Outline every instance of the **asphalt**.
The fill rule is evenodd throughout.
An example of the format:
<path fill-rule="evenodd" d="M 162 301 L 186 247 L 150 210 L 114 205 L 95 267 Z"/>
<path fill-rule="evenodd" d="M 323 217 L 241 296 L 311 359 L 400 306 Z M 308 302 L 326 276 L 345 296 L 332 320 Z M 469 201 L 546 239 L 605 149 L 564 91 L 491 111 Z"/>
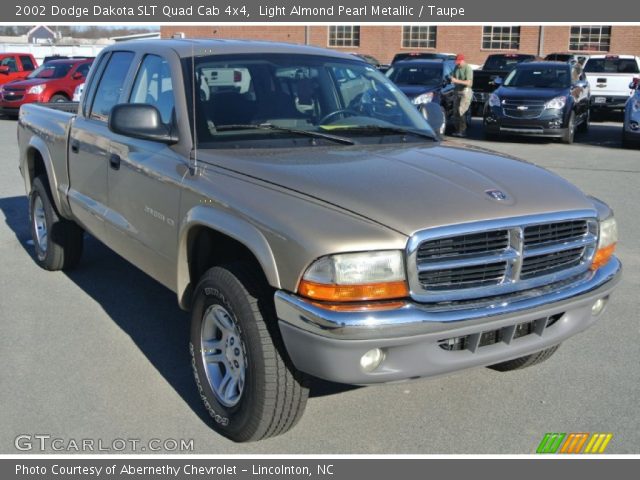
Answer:
<path fill-rule="evenodd" d="M 549 361 L 524 371 L 502 373 L 480 368 L 438 378 L 402 384 L 358 388 L 315 382 L 305 415 L 295 429 L 279 437 L 252 444 L 234 444 L 214 432 L 197 395 L 188 362 L 188 315 L 177 308 L 175 295 L 95 241 L 88 238 L 81 268 L 67 274 L 41 271 L 33 261 L 27 217 L 27 200 L 17 166 L 16 121 L 1 119 L 0 140 L 3 149 L 0 198 L 0 454 L 19 453 L 14 444 L 18 435 L 32 435 L 33 453 L 39 453 L 34 435 L 43 434 L 62 439 L 56 444 L 73 453 L 73 441 L 91 439 L 111 447 L 115 439 L 138 439 L 143 447 L 151 439 L 192 439 L 194 453 L 219 454 L 308 454 L 323 453 L 370 454 L 533 453 L 546 432 L 611 432 L 613 436 L 606 453 L 640 453 L 640 356 L 638 296 L 640 289 L 640 223 L 637 218 L 640 201 L 640 151 L 620 148 L 620 122 L 593 123 L 590 134 L 577 136 L 577 143 L 571 146 L 543 140 L 511 140 L 488 142 L 482 140 L 478 118 L 472 124 L 469 143 L 516 155 L 554 171 L 589 193 L 607 201 L 616 211 L 620 232 L 619 254 L 625 265 L 625 276 L 602 319 L 591 329 L 567 341 Z"/>

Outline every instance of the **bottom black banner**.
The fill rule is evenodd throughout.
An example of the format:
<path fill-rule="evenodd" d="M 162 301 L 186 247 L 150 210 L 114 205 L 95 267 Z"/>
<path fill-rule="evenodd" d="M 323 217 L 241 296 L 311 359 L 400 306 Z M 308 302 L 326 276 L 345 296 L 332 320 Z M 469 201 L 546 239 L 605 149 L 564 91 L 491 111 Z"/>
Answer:
<path fill-rule="evenodd" d="M 372 459 L 366 458 L 346 459 L 342 458 L 290 459 L 257 458 L 245 459 L 191 459 L 187 457 L 176 459 L 97 458 L 93 459 L 35 459 L 25 458 L 0 458 L 0 478 L 4 480 L 15 479 L 107 479 L 111 480 L 136 478 L 171 479 L 206 479 L 221 478 L 238 480 L 262 478 L 310 478 L 353 479 L 358 478 L 395 480 L 441 478 L 453 479 L 469 477 L 499 479 L 539 479 L 569 475 L 579 475 L 581 480 L 592 478 L 602 479 L 617 474 L 636 474 L 640 466 L 640 459 L 570 458 L 551 459 L 547 458 L 499 459 L 495 458 L 455 459 Z"/>

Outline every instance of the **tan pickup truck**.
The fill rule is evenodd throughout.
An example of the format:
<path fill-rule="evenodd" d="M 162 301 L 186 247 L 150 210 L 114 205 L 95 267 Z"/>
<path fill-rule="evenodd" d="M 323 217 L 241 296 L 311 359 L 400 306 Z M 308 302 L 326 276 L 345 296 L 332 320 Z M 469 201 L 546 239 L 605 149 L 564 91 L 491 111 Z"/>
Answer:
<path fill-rule="evenodd" d="M 47 270 L 71 269 L 79 264 L 86 231 L 176 293 L 180 307 L 192 311 L 190 349 L 197 388 L 218 432 L 237 441 L 257 440 L 288 431 L 304 413 L 310 377 L 361 385 L 416 379 L 478 366 L 512 371 L 547 359 L 561 342 L 595 323 L 620 276 L 621 264 L 614 254 L 618 231 L 610 208 L 544 169 L 503 155 L 439 141 L 423 116 L 389 79 L 356 57 L 318 48 L 264 42 L 163 40 L 132 42 L 107 47 L 94 62 L 79 105 L 23 106 L 19 119 L 20 167 L 28 194 L 36 261 Z"/>

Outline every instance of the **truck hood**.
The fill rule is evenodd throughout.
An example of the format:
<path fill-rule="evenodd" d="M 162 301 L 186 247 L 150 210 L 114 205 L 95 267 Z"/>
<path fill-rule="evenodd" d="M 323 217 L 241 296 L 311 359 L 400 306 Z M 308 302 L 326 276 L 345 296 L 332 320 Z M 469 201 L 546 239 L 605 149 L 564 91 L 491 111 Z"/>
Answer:
<path fill-rule="evenodd" d="M 200 161 L 315 198 L 362 216 L 407 235 L 425 228 L 483 220 L 562 211 L 594 209 L 593 203 L 578 189 L 560 177 L 534 165 L 486 150 L 466 148 L 444 144 L 407 144 L 409 145 L 328 147 L 221 151 L 217 150 L 199 151 L 197 156 Z M 487 194 L 491 190 L 500 190 L 508 198 L 500 201 Z"/>

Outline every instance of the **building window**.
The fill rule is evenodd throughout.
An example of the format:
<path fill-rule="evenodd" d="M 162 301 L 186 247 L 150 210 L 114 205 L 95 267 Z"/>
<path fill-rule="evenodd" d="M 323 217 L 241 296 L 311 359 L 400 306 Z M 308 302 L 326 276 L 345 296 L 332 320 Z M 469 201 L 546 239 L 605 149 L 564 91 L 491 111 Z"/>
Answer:
<path fill-rule="evenodd" d="M 483 26 L 482 45 L 482 49 L 499 50 L 518 50 L 520 45 L 520 26 Z"/>
<path fill-rule="evenodd" d="M 569 50 L 574 51 L 594 51 L 607 52 L 610 50 L 611 36 L 611 26 L 572 26 L 570 31 Z"/>
<path fill-rule="evenodd" d="M 360 26 L 340 26 L 329 26 L 329 39 L 328 46 L 333 47 L 360 47 Z"/>
<path fill-rule="evenodd" d="M 403 26 L 402 33 L 402 48 L 436 48 L 436 38 L 437 26 L 419 26 L 411 25 L 409 26 Z"/>

